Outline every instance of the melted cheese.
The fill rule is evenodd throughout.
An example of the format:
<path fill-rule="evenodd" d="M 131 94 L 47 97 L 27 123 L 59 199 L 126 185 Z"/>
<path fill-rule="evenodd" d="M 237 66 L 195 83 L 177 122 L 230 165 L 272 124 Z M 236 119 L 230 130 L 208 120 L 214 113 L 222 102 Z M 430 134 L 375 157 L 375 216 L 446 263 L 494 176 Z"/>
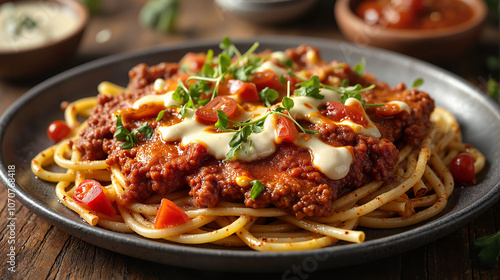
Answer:
<path fill-rule="evenodd" d="M 231 148 L 229 144 L 235 132 L 215 132 L 213 126 L 204 124 L 197 121 L 194 109 L 187 109 L 183 122 L 174 125 L 158 127 L 158 131 L 164 141 L 180 141 L 183 146 L 194 143 L 198 143 L 206 147 L 208 152 L 219 160 L 224 159 Z M 295 144 L 310 150 L 314 166 L 329 178 L 335 180 L 346 177 L 353 159 L 349 147 L 333 147 L 323 142 L 315 135 L 302 135 L 297 139 Z M 265 119 L 263 131 L 257 134 L 253 133 L 249 136 L 247 142 L 243 144 L 240 150 L 235 156 L 238 160 L 251 161 L 272 155 L 276 150 L 276 143 L 278 136 L 273 114 Z M 331 120 L 321 116 L 318 108 L 324 105 L 329 101 L 341 101 L 341 95 L 333 90 L 322 89 L 320 93 L 325 96 L 324 100 L 310 97 L 292 96 L 294 106 L 289 113 L 297 120 L 303 119 L 316 124 Z M 173 91 L 162 95 L 152 95 L 146 96 L 136 101 L 132 107 L 137 108 L 148 103 L 162 103 L 166 106 L 181 104 L 172 98 Z M 380 132 L 364 112 L 369 124 L 365 127 L 349 120 L 345 120 L 337 124 L 350 126 L 358 133 L 374 137 L 380 137 Z M 245 106 L 245 111 L 237 121 L 241 122 L 250 119 L 255 120 L 267 113 L 268 108 L 261 106 Z M 347 106 L 356 105 L 357 99 L 351 98 L 346 101 Z"/>
<path fill-rule="evenodd" d="M 166 107 L 173 106 L 180 106 L 183 104 L 182 101 L 177 101 L 173 99 L 173 95 L 174 91 L 170 91 L 162 95 L 153 95 L 155 94 L 149 95 L 143 96 L 143 97 L 135 101 L 132 107 L 135 109 L 137 109 L 144 105 L 149 104 L 162 104 Z"/>
<path fill-rule="evenodd" d="M 409 105 L 407 103 L 400 101 L 391 101 L 386 104 L 394 104 L 398 106 L 399 108 L 399 112 L 405 111 L 409 114 L 411 114 L 411 111 Z"/>
<path fill-rule="evenodd" d="M 341 98 L 340 94 L 332 90 L 327 89 L 323 89 L 319 92 L 326 97 L 322 99 L 317 99 L 312 97 L 302 96 L 294 96 L 290 97 L 294 100 L 294 106 L 290 113 L 296 119 L 305 119 L 314 124 L 321 124 L 324 120 L 319 111 L 318 108 L 330 101 L 335 101 L 340 102 Z M 349 126 L 357 133 L 376 138 L 381 138 L 381 133 L 366 114 L 363 110 L 365 118 L 368 120 L 367 128 L 350 120 L 345 120 L 336 124 Z M 346 106 L 352 106 L 356 103 L 361 103 L 356 98 L 348 98 L 345 103 Z"/>

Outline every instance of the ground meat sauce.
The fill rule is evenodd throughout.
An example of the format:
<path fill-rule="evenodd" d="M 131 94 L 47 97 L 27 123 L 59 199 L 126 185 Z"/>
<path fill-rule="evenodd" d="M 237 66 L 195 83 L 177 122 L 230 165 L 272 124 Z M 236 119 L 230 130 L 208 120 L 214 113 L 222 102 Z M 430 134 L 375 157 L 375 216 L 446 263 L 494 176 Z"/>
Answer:
<path fill-rule="evenodd" d="M 351 127 L 332 123 L 312 124 L 302 120 L 300 124 L 307 129 L 318 131 L 318 136 L 323 142 L 336 147 L 348 146 L 353 158 L 348 174 L 340 180 L 331 180 L 313 166 L 311 153 L 308 149 L 285 142 L 277 145 L 276 152 L 270 156 L 249 162 L 238 160 L 223 161 L 215 159 L 202 144 L 190 144 L 182 147 L 178 142 L 164 142 L 157 132 L 149 141 L 139 134 L 139 142 L 133 149 L 125 150 L 120 148 L 121 142 L 112 137 L 116 128 L 114 115 L 118 111 L 122 116 L 124 126 L 131 130 L 146 122 L 154 129 L 161 125 L 170 125 L 182 121 L 174 109 L 167 110 L 163 119 L 156 123 L 157 112 L 165 108 L 150 106 L 137 119 L 137 112 L 131 109 L 133 102 L 142 96 L 155 93 L 151 86 L 158 77 L 167 80 L 182 72 L 178 64 L 164 63 L 151 67 L 141 64 L 133 68 L 129 74 L 130 80 L 127 92 L 119 95 L 99 95 L 97 105 L 88 120 L 88 125 L 80 134 L 76 147 L 87 160 L 106 160 L 109 165 L 119 164 L 126 177 L 128 186 L 120 198 L 126 201 L 141 201 L 155 194 L 167 194 L 188 187 L 197 207 L 214 207 L 220 200 L 233 201 L 244 201 L 246 206 L 257 208 L 273 206 L 284 209 L 300 218 L 307 216 L 330 216 L 333 212 L 331 203 L 343 192 L 357 188 L 373 180 L 390 180 L 399 156 L 396 146 L 407 144 L 418 146 L 427 133 L 430 126 L 429 116 L 434 108 L 433 100 L 425 93 L 415 89 L 407 90 L 403 84 L 392 87 L 377 81 L 370 75 L 358 76 L 349 66 L 335 62 L 327 63 L 319 60 L 314 63 L 306 55 L 310 49 L 319 56 L 317 50 L 307 45 L 285 51 L 287 55 L 303 70 L 312 75 L 318 75 L 323 83 L 347 79 L 353 84 L 376 85 L 375 89 L 362 93 L 368 104 L 398 100 L 406 102 L 411 110 L 411 115 L 404 111 L 392 116 L 377 115 L 376 107 L 367 107 L 366 112 L 383 136 L 379 139 L 355 133 Z M 250 197 L 251 185 L 236 183 L 243 176 L 260 180 L 266 188 L 255 200 Z M 328 118 L 328 108 L 320 112 Z"/>

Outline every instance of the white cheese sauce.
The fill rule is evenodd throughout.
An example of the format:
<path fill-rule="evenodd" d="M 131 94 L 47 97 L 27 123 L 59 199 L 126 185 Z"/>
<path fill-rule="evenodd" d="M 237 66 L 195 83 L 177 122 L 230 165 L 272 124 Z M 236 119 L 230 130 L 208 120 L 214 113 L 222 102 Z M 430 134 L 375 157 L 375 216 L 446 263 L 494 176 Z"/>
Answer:
<path fill-rule="evenodd" d="M 5 3 L 0 6 L 0 50 L 22 50 L 37 47 L 47 43 L 67 36 L 78 27 L 78 23 L 74 14 L 68 9 L 54 2 L 38 1 L 22 1 L 13 3 Z M 35 27 L 31 28 L 19 28 L 19 27 L 24 16 L 35 22 Z"/>
<path fill-rule="evenodd" d="M 208 152 L 219 160 L 225 159 L 231 148 L 229 143 L 236 132 L 215 132 L 212 125 L 207 125 L 197 121 L 194 109 L 187 109 L 182 122 L 169 126 L 159 126 L 158 131 L 165 142 L 180 141 L 183 146 L 193 143 L 198 143 L 206 147 Z M 311 151 L 313 165 L 330 179 L 337 180 L 346 176 L 353 159 L 350 149 L 346 147 L 333 147 L 323 142 L 315 135 L 300 135 L 294 143 Z M 257 134 L 253 133 L 248 137 L 248 141 L 242 145 L 240 150 L 234 158 L 245 161 L 251 161 L 272 155 L 276 150 L 278 134 L 273 114 L 269 114 L 264 123 L 263 131 Z M 290 97 L 295 103 L 289 114 L 296 120 L 306 120 L 314 124 L 319 124 L 327 121 L 333 122 L 320 114 L 319 108 L 331 101 L 341 102 L 341 95 L 337 92 L 327 89 L 321 89 L 320 93 L 325 96 L 322 100 L 311 97 L 297 96 Z M 133 105 L 135 109 L 150 103 L 164 104 L 166 107 L 174 105 L 182 105 L 179 101 L 175 101 L 172 96 L 173 90 L 162 95 L 148 95 L 136 101 Z M 336 124 L 350 126 L 355 132 L 376 138 L 381 138 L 380 132 L 363 110 L 368 123 L 366 127 L 346 119 Z M 245 106 L 245 111 L 236 121 L 240 122 L 250 119 L 255 120 L 267 114 L 268 108 L 263 106 Z M 280 74 L 280 67 L 272 63 L 265 63 L 260 66 L 259 71 L 272 70 Z M 345 103 L 346 106 L 361 106 L 360 101 L 350 97 Z M 410 110 L 405 102 L 393 101 L 403 110 Z M 162 91 L 160 85 L 155 91 Z"/>

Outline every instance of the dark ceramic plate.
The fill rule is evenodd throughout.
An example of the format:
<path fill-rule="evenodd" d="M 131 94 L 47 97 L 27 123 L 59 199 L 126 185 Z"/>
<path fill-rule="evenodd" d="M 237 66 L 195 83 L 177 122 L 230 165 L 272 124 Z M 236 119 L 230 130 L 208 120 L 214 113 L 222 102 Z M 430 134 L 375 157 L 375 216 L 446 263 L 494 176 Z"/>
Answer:
<path fill-rule="evenodd" d="M 178 61 L 187 51 L 204 52 L 210 48 L 218 51 L 218 42 L 196 42 L 174 47 L 165 47 L 108 57 L 78 67 L 51 78 L 30 90 L 6 111 L 0 120 L 0 173 L 3 184 L 15 192 L 16 198 L 32 211 L 56 226 L 81 239 L 109 250 L 144 259 L 178 266 L 202 269 L 245 272 L 250 271 L 285 271 L 295 265 L 312 265 L 322 268 L 330 268 L 359 263 L 404 252 L 445 236 L 473 219 L 493 205 L 500 194 L 500 111 L 496 105 L 475 88 L 463 80 L 443 70 L 417 60 L 384 51 L 367 48 L 359 48 L 343 42 L 309 38 L 287 37 L 263 37 L 236 41 L 240 50 L 247 50 L 254 41 L 259 41 L 262 49 L 282 50 L 305 43 L 315 46 L 320 49 L 325 60 L 340 60 L 353 65 L 365 58 L 367 71 L 392 85 L 402 82 L 410 84 L 417 78 L 423 78 L 425 82 L 421 88 L 430 93 L 438 105 L 451 110 L 456 116 L 462 127 L 465 141 L 474 145 L 486 155 L 487 165 L 479 176 L 479 185 L 466 188 L 457 188 L 443 213 L 433 219 L 411 227 L 392 230 L 366 230 L 367 240 L 361 244 L 347 244 L 315 250 L 298 252 L 276 252 L 266 253 L 240 249 L 229 249 L 217 247 L 176 245 L 155 240 L 148 240 L 136 235 L 118 233 L 87 225 L 75 214 L 58 202 L 54 192 L 54 185 L 37 179 L 30 171 L 30 160 L 40 151 L 51 144 L 45 135 L 45 129 L 52 120 L 64 118 L 58 106 L 63 101 L 96 95 L 96 87 L 100 81 L 106 80 L 123 85 L 127 84 L 129 69 L 139 63 L 155 64 L 164 61 Z M 9 167 L 15 167 L 15 185 L 9 182 Z"/>

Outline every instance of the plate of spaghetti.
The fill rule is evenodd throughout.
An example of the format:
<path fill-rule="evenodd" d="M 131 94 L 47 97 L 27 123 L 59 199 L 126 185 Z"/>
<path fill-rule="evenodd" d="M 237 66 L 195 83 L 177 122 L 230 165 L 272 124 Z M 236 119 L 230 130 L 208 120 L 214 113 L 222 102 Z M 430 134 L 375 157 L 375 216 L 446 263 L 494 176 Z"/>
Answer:
<path fill-rule="evenodd" d="M 320 268 L 344 266 L 403 252 L 444 236 L 468 222 L 494 204 L 500 193 L 500 142 L 490 140 L 500 138 L 500 113 L 498 107 L 480 92 L 459 78 L 439 68 L 411 58 L 376 49 L 361 48 L 339 41 L 295 37 L 261 38 L 233 41 L 226 37 L 219 42 L 194 42 L 180 46 L 162 47 L 104 58 L 67 71 L 36 86 L 9 108 L 0 121 L 2 181 L 26 207 L 76 237 L 113 251 L 153 261 L 191 268 L 233 271 L 285 271 L 294 264 L 312 261 Z M 15 179 L 8 171 L 15 167 Z"/>

